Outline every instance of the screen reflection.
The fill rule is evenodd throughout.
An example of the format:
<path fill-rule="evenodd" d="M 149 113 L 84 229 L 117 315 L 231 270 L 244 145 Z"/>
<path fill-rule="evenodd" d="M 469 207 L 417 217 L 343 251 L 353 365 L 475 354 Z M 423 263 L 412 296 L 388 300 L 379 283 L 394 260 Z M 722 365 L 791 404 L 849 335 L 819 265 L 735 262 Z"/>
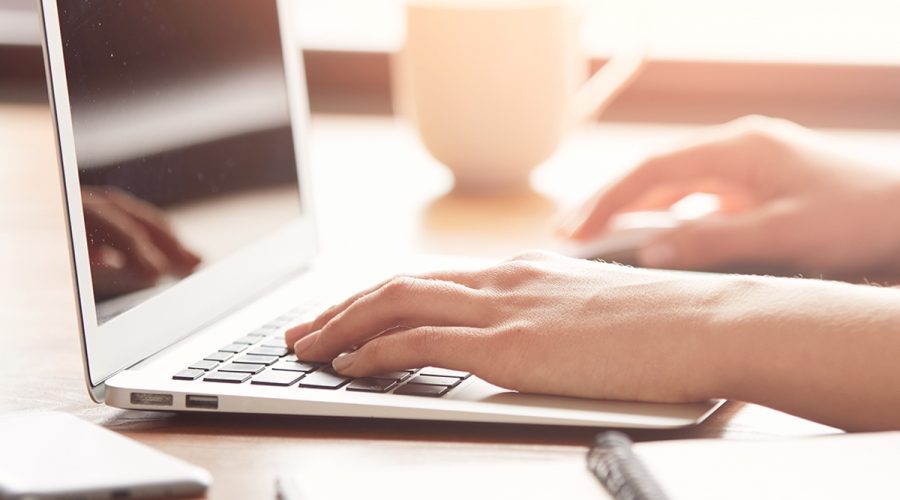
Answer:
<path fill-rule="evenodd" d="M 61 29 L 94 292 L 100 322 L 110 319 L 284 225 L 301 210 L 276 3 L 251 0 L 58 0 Z"/>

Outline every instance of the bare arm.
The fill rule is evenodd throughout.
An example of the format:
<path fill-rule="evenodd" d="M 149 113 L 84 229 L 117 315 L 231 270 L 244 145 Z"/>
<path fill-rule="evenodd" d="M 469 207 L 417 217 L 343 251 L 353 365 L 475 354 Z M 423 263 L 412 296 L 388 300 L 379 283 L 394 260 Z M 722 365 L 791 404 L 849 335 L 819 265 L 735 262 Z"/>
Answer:
<path fill-rule="evenodd" d="M 399 277 L 362 292 L 288 332 L 285 339 L 303 359 L 332 361 L 336 370 L 354 376 L 432 365 L 473 372 L 494 384 L 521 391 L 595 398 L 672 402 L 725 398 L 755 402 L 849 430 L 900 429 L 900 290 L 816 280 L 663 272 L 568 259 L 553 254 L 530 253 L 481 271 L 439 273 L 427 276 Z M 769 263 L 804 275 L 878 279 L 900 271 L 900 174 L 829 152 L 827 138 L 782 121 L 754 118 L 722 126 L 697 144 L 651 158 L 589 201 L 566 229 L 574 239 L 601 235 L 612 215 L 649 199 L 671 204 L 686 195 L 714 187 L 749 202 L 735 205 L 741 209 L 689 223 L 658 237 L 640 252 L 644 266 L 707 270 L 745 263 Z"/>
<path fill-rule="evenodd" d="M 738 399 L 762 404 L 825 423 L 853 430 L 900 429 L 900 304 L 900 290 L 810 280 L 652 271 L 571 259 L 547 253 L 530 253 L 477 272 L 450 272 L 418 277 L 398 277 L 363 292 L 326 311 L 315 320 L 289 329 L 286 340 L 303 360 L 332 361 L 337 371 L 355 377 L 431 365 L 473 372 L 493 384 L 525 392 L 557 394 L 580 397 L 681 403 L 714 398 Z"/>
<path fill-rule="evenodd" d="M 821 281 L 762 278 L 743 280 L 743 295 L 716 314 L 712 336 L 719 336 L 719 341 L 710 343 L 710 356 L 721 356 L 722 387 L 716 391 L 720 396 L 757 403 L 848 430 L 873 430 L 900 429 L 900 364 L 896 361 L 900 352 L 900 290 Z"/>

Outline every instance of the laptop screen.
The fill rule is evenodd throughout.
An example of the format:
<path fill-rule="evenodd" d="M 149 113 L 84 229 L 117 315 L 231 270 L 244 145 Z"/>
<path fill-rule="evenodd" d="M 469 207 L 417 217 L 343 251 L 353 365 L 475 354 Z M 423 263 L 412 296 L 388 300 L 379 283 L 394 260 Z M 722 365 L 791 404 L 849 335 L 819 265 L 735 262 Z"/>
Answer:
<path fill-rule="evenodd" d="M 251 0 L 57 0 L 94 295 L 100 324 L 130 309 L 282 227 L 299 214 L 301 206 L 276 3 Z"/>

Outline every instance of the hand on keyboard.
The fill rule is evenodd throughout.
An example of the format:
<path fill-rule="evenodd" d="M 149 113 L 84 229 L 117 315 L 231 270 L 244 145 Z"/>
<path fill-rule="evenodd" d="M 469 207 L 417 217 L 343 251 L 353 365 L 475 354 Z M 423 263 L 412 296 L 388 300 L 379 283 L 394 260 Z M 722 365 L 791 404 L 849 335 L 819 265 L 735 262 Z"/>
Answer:
<path fill-rule="evenodd" d="M 481 271 L 440 273 L 423 276 L 395 278 L 362 292 L 323 313 L 314 320 L 288 329 L 286 339 L 301 359 L 332 362 L 336 371 L 351 378 L 430 365 L 471 372 L 493 384 L 520 391 L 627 400 L 692 401 L 710 398 L 711 366 L 701 363 L 698 351 L 710 329 L 701 327 L 701 304 L 731 288 L 732 276 L 693 277 L 567 258 L 536 251 Z"/>
<path fill-rule="evenodd" d="M 355 379 L 336 373 L 330 365 L 315 362 L 301 361 L 286 348 L 282 329 L 306 308 L 300 307 L 276 318 L 194 363 L 187 368 L 173 375 L 172 379 L 187 382 L 198 381 L 218 383 L 241 384 L 249 381 L 250 385 L 288 388 L 297 387 L 304 389 L 344 390 L 352 392 L 391 393 L 402 395 L 433 397 L 443 396 L 460 386 L 470 374 L 457 371 L 428 367 L 418 370 L 411 369 L 377 373 L 368 377 Z"/>

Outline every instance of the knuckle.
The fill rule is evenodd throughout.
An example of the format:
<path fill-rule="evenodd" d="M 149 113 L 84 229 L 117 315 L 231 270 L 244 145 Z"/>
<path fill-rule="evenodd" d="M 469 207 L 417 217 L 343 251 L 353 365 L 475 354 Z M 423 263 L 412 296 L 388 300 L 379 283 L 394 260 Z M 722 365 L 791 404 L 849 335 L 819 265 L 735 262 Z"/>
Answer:
<path fill-rule="evenodd" d="M 770 125 L 776 119 L 760 114 L 749 114 L 736 119 L 731 122 L 731 125 L 742 130 L 752 130 L 763 129 Z"/>
<path fill-rule="evenodd" d="M 525 281 L 538 278 L 544 275 L 544 269 L 534 261 L 516 261 L 508 264 L 505 268 L 509 275 L 513 277 Z"/>
<path fill-rule="evenodd" d="M 795 127 L 794 123 L 782 118 L 778 118 L 756 114 L 752 114 L 736 119 L 727 125 L 737 131 L 745 133 L 755 133 L 767 136 L 772 136 L 777 133 Z"/>
<path fill-rule="evenodd" d="M 779 143 L 778 131 L 784 127 L 785 121 L 761 115 L 749 115 L 733 121 L 730 125 L 736 139 L 749 145 L 756 147 L 765 147 L 775 145 Z"/>
<path fill-rule="evenodd" d="M 524 280 L 523 271 L 528 265 L 528 261 L 508 261 L 494 267 L 486 274 L 490 277 L 486 281 L 487 288 L 494 290 L 505 290 Z"/>
<path fill-rule="evenodd" d="M 531 249 L 531 250 L 522 251 L 513 256 L 508 262 L 519 261 L 536 261 L 545 260 L 551 258 L 552 254 L 549 252 L 542 250 Z"/>
<path fill-rule="evenodd" d="M 411 293 L 416 289 L 417 283 L 417 279 L 407 276 L 397 276 L 388 281 L 380 290 L 380 294 L 390 299 L 396 299 L 407 295 Z"/>
<path fill-rule="evenodd" d="M 324 319 L 328 317 L 332 317 L 342 310 L 353 303 L 348 301 L 347 303 L 335 304 L 329 307 L 320 315 L 320 319 Z"/>

